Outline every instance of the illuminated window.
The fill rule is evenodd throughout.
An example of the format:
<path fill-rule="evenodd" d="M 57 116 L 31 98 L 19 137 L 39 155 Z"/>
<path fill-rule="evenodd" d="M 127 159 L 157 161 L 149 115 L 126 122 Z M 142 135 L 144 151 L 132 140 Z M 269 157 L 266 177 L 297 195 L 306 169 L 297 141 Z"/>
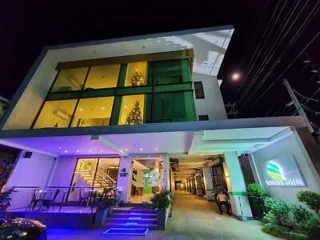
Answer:
<path fill-rule="evenodd" d="M 35 124 L 33 128 L 64 128 L 68 127 L 71 120 L 72 115 L 74 111 L 77 100 L 62 100 L 60 101 L 47 101 L 44 105 Z"/>
<path fill-rule="evenodd" d="M 84 198 L 85 197 L 89 196 L 90 192 L 92 186 L 96 187 L 95 191 L 102 192 L 104 188 L 112 188 L 116 187 L 117 183 L 117 178 L 119 166 L 119 158 L 79 158 L 74 173 L 71 186 L 80 187 L 84 188 L 75 188 L 70 191 L 68 199 L 70 201 L 78 201 L 80 196 Z M 86 151 L 98 152 L 102 151 L 99 149 L 86 149 Z"/>
<path fill-rule="evenodd" d="M 134 63 L 129 63 L 127 67 L 127 70 L 125 82 L 125 86 L 137 86 L 146 85 L 147 73 L 147 62 L 138 62 Z"/>
<path fill-rule="evenodd" d="M 121 107 L 120 112 L 118 125 L 128 125 L 141 124 L 143 123 L 144 113 L 144 103 L 145 95 L 132 95 L 128 96 L 123 96 L 122 99 Z"/>
<path fill-rule="evenodd" d="M 120 69 L 120 64 L 115 64 L 117 65 L 109 65 L 101 66 L 91 67 L 85 86 L 85 90 L 91 89 L 112 88 L 116 87 L 117 85 Z"/>
<path fill-rule="evenodd" d="M 71 127 L 80 127 L 101 126 L 105 126 L 109 125 L 110 121 L 111 115 L 114 99 L 114 97 L 102 97 L 100 98 L 94 98 L 80 99 L 72 123 Z"/>
<path fill-rule="evenodd" d="M 81 90 L 84 83 L 88 68 L 76 68 L 74 69 L 64 69 L 60 71 L 58 76 L 53 86 L 51 91 L 54 92 L 64 92 Z"/>

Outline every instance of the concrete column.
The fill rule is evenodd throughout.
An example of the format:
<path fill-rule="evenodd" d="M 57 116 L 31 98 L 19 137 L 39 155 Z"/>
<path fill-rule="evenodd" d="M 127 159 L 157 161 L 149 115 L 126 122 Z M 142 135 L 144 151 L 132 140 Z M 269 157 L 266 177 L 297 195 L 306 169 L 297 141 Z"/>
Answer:
<path fill-rule="evenodd" d="M 162 156 L 163 162 L 163 189 L 171 190 L 170 189 L 170 170 L 169 172 L 170 168 L 170 161 L 168 157 L 169 156 L 164 155 Z"/>
<path fill-rule="evenodd" d="M 225 175 L 229 193 L 230 194 L 230 198 L 232 209 L 233 214 L 239 217 L 240 220 L 253 219 L 251 210 L 248 199 L 246 195 L 246 187 L 241 167 L 238 160 L 236 152 L 225 152 L 225 162 L 223 163 Z"/>
<path fill-rule="evenodd" d="M 202 192 L 203 194 L 202 189 L 201 178 L 200 176 L 196 176 L 195 178 L 196 184 L 196 194 L 197 196 L 201 196 L 203 195 Z"/>
<path fill-rule="evenodd" d="M 195 177 L 192 177 L 190 178 L 191 182 L 191 193 L 194 194 L 196 193 L 196 184 Z"/>
<path fill-rule="evenodd" d="M 127 203 L 130 195 L 131 187 L 132 171 L 132 167 L 131 158 L 127 156 L 122 156 L 120 160 L 119 167 L 119 171 L 117 181 L 117 187 L 119 192 L 121 192 L 121 196 L 123 201 Z"/>
<path fill-rule="evenodd" d="M 203 168 L 203 172 L 205 188 L 206 193 L 205 198 L 208 200 L 214 200 L 213 195 L 214 190 L 213 187 L 213 183 L 211 174 L 210 169 L 211 168 Z"/>

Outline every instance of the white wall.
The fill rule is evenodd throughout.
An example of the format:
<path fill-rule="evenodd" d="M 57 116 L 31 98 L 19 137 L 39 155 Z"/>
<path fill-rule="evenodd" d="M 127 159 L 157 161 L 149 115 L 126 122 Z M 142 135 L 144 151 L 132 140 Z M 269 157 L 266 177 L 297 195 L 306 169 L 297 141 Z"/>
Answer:
<path fill-rule="evenodd" d="M 54 157 L 34 152 L 30 158 L 24 158 L 24 152 L 23 152 L 17 163 L 17 164 L 8 182 L 7 187 L 17 186 L 34 187 L 43 187 L 47 185 L 50 178 L 55 165 L 56 161 Z M 31 199 L 32 195 L 32 188 L 28 189 L 21 188 L 17 188 L 17 193 L 12 194 L 12 200 L 10 209 L 23 208 L 27 206 Z"/>
<path fill-rule="evenodd" d="M 296 194 L 299 190 L 303 190 L 308 189 L 316 192 L 320 192 L 320 180 L 318 175 L 310 159 L 308 154 L 303 145 L 297 133 L 294 132 L 287 137 L 264 148 L 253 153 L 251 157 L 251 164 L 254 175 L 257 182 L 267 190 L 270 195 L 276 198 L 285 200 L 290 203 L 298 203 L 296 198 Z M 276 187 L 278 186 L 269 187 L 265 184 L 261 167 L 260 167 L 263 162 L 267 161 L 283 156 L 287 156 L 289 155 L 293 155 L 295 159 L 303 177 L 306 183 L 306 187 Z"/>
<path fill-rule="evenodd" d="M 203 85 L 203 87 L 205 98 L 203 99 L 196 99 L 194 94 L 195 105 L 197 117 L 200 115 L 208 115 L 210 121 L 215 120 L 220 120 L 227 119 L 227 116 L 221 92 L 219 87 L 218 82 L 216 77 L 212 76 L 209 78 L 205 78 L 201 77 L 193 76 L 193 81 L 201 81 Z"/>
<path fill-rule="evenodd" d="M 77 161 L 78 157 L 76 156 L 64 156 L 60 157 L 57 163 L 57 165 L 53 174 L 53 176 L 49 185 L 51 186 L 60 187 L 65 187 L 70 186 L 72 179 L 73 174 Z"/>
<path fill-rule="evenodd" d="M 29 129 L 31 126 L 52 84 L 54 79 L 57 72 L 55 69 L 56 64 L 50 56 L 51 55 L 47 54 L 42 62 L 37 69 L 37 70 L 33 75 L 32 80 L 23 92 L 21 97 L 17 103 L 10 116 L 3 127 L 4 130 L 19 129 Z"/>

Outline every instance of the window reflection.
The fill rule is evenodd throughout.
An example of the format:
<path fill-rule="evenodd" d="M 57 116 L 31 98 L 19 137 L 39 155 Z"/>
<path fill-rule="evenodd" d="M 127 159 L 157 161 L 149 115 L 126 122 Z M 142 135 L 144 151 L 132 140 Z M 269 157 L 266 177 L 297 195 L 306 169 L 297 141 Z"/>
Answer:
<path fill-rule="evenodd" d="M 106 126 L 110 124 L 111 115 L 114 99 L 114 97 L 103 97 L 99 98 L 80 99 L 72 122 L 72 127 L 80 127 L 101 126 Z"/>
<path fill-rule="evenodd" d="M 108 88 L 113 88 L 117 86 L 118 79 L 120 70 L 120 64 L 116 64 L 114 65 L 109 65 L 101 66 L 91 67 L 90 72 L 86 81 L 85 88 L 85 90 L 95 89 Z"/>
<path fill-rule="evenodd" d="M 144 101 L 145 95 L 132 95 L 128 96 L 123 96 L 122 99 L 121 107 L 120 112 L 118 125 L 128 125 L 141 124 L 143 123 L 144 113 Z"/>
<path fill-rule="evenodd" d="M 147 69 L 147 62 L 138 62 L 134 63 L 129 63 L 127 67 L 127 70 L 125 82 L 125 86 L 137 86 L 146 85 Z"/>
<path fill-rule="evenodd" d="M 84 83 L 88 68 L 76 68 L 74 69 L 64 69 L 60 71 L 58 76 L 53 86 L 51 91 L 54 92 L 64 92 L 81 90 Z"/>
<path fill-rule="evenodd" d="M 68 127 L 71 120 L 72 115 L 74 111 L 77 100 L 62 100 L 60 101 L 47 101 L 44 105 L 38 118 L 33 128 L 63 128 Z"/>

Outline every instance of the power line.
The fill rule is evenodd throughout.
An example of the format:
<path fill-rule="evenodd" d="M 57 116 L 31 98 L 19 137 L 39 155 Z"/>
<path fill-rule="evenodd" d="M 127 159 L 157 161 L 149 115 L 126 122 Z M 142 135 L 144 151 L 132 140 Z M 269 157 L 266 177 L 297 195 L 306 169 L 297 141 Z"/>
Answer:
<path fill-rule="evenodd" d="M 285 69 L 267 89 L 261 94 L 255 102 L 251 105 L 247 111 L 251 110 L 260 100 L 278 81 L 283 75 L 293 64 L 300 56 L 311 44 L 320 34 L 320 32 L 318 32 L 311 40 L 302 50 L 293 60 Z"/>
<path fill-rule="evenodd" d="M 239 101 L 240 102 L 246 98 L 247 94 L 253 86 L 256 81 L 257 81 L 258 77 L 263 71 L 272 58 L 276 51 L 282 43 L 297 20 L 303 11 L 307 4 L 309 0 L 303 6 L 298 14 L 292 22 L 291 24 L 285 33 L 283 37 L 282 34 L 289 22 L 295 11 L 298 6 L 299 1 L 297 1 L 293 8 L 293 10 L 291 9 L 290 13 L 285 23 L 281 28 L 281 30 L 276 39 L 267 53 L 263 59 L 264 59 L 260 66 L 256 72 L 250 84 L 246 89 Z M 280 36 L 282 36 L 282 38 L 278 44 Z M 259 84 L 257 88 L 260 88 L 258 87 L 262 84 Z M 250 94 L 249 99 L 251 99 L 251 95 Z"/>
<path fill-rule="evenodd" d="M 260 47 L 262 43 L 265 39 L 265 36 L 268 31 L 268 29 L 270 25 L 271 24 L 279 6 L 280 6 L 281 0 L 279 0 L 275 9 L 266 27 L 262 37 L 261 38 L 257 47 L 248 65 L 249 67 L 250 65 L 249 71 L 246 71 L 247 73 L 239 87 L 237 93 L 236 91 L 236 96 L 237 96 L 239 92 L 242 88 L 244 84 L 247 80 L 247 78 L 251 71 L 257 59 L 260 55 L 262 50 L 262 48 Z M 252 65 L 251 63 L 254 59 L 254 63 Z M 260 51 L 258 53 L 259 47 L 260 49 Z M 258 54 L 258 55 L 255 54 L 259 53 Z"/>

